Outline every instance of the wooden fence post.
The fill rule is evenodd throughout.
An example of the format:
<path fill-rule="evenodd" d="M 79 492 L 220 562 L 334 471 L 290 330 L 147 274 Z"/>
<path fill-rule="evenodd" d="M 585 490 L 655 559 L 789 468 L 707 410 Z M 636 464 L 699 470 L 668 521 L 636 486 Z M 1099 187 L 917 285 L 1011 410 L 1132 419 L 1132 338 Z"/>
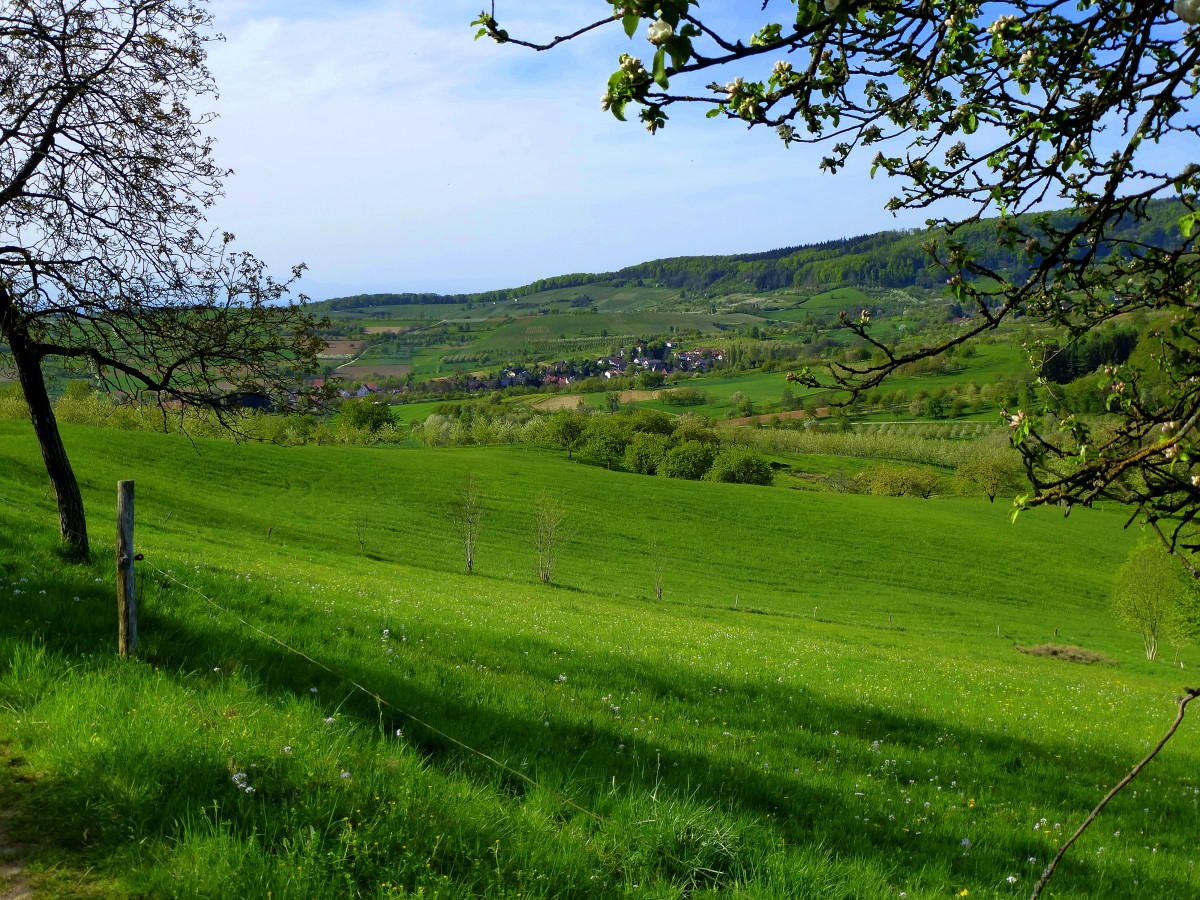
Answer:
<path fill-rule="evenodd" d="M 134 566 L 134 481 L 119 481 L 118 488 L 116 550 L 116 576 L 118 611 L 118 654 L 124 658 L 136 653 L 137 639 L 137 617 Z"/>

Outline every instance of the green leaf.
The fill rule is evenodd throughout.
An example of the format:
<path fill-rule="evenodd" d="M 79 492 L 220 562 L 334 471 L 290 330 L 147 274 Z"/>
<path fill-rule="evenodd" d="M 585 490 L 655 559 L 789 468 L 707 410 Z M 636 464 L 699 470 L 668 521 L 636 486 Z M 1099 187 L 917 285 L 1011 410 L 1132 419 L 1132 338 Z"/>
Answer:
<path fill-rule="evenodd" d="M 975 113 L 971 112 L 963 121 L 963 129 L 964 133 L 969 135 L 974 133 L 978 128 L 978 119 Z"/>
<path fill-rule="evenodd" d="M 795 26 L 797 30 L 801 29 L 814 23 L 824 11 L 820 3 L 810 2 L 801 2 L 797 3 L 797 11 L 795 21 Z"/>
<path fill-rule="evenodd" d="M 693 53 L 692 41 L 688 38 L 679 35 L 675 35 L 664 44 L 671 57 L 672 64 L 677 70 L 688 63 Z"/>
<path fill-rule="evenodd" d="M 625 31 L 628 37 L 632 38 L 637 29 L 640 18 L 635 12 L 626 12 L 621 20 Z"/>
<path fill-rule="evenodd" d="M 652 73 L 655 83 L 665 90 L 668 86 L 668 81 L 665 69 L 665 59 L 666 55 L 664 47 L 659 47 L 654 56 Z"/>
<path fill-rule="evenodd" d="M 1179 221 L 1179 227 L 1183 238 L 1190 238 L 1197 222 L 1200 221 L 1200 211 L 1194 211 L 1183 216 Z"/>
<path fill-rule="evenodd" d="M 705 113 L 706 118 L 713 118 L 719 116 L 722 110 L 721 107 L 716 107 L 712 109 Z"/>

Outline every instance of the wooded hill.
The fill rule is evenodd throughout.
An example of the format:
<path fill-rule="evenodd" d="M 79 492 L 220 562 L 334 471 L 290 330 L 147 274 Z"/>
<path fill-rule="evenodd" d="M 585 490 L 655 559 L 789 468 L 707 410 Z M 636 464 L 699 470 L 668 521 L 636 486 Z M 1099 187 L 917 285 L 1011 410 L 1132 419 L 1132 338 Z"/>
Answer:
<path fill-rule="evenodd" d="M 945 277 L 930 261 L 924 245 L 945 236 L 942 230 L 913 229 L 882 232 L 748 254 L 716 256 L 686 256 L 649 261 L 603 274 L 577 273 L 542 279 L 520 287 L 470 294 L 396 293 L 366 294 L 331 299 L 315 305 L 333 311 L 403 305 L 486 303 L 516 300 L 552 290 L 593 285 L 616 287 L 641 286 L 677 289 L 691 296 L 719 297 L 740 293 L 759 293 L 788 288 L 818 289 L 841 286 L 872 288 L 935 288 Z M 1012 277 L 1019 277 L 1030 261 L 995 244 L 994 222 L 986 220 L 959 228 L 954 237 L 965 242 L 983 265 Z M 1161 246 L 1169 236 L 1178 233 L 1178 221 L 1184 210 L 1176 201 L 1150 203 L 1147 222 L 1129 222 L 1114 234 L 1116 238 L 1137 240 L 1149 246 Z M 1045 213 L 1056 225 L 1068 222 L 1073 214 L 1067 211 Z"/>

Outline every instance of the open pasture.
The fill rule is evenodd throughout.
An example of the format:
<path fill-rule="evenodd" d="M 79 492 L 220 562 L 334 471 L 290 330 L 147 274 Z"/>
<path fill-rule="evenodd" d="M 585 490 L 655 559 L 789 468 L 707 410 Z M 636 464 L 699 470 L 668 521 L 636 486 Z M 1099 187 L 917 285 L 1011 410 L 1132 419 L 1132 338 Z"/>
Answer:
<path fill-rule="evenodd" d="M 682 332 L 700 331 L 705 333 L 718 332 L 725 327 L 762 321 L 756 317 L 740 314 L 713 315 L 673 312 L 588 313 L 574 312 L 523 317 L 514 319 L 500 325 L 479 340 L 475 346 L 493 352 L 514 352 L 526 347 L 546 348 L 550 352 L 570 353 L 571 344 L 582 343 L 592 346 L 595 342 L 614 347 L 651 336 Z"/>
<path fill-rule="evenodd" d="M 32 871 L 52 891 L 89 883 L 106 896 L 337 896 L 915 898 L 1024 896 L 1060 841 L 1163 732 L 1198 654 L 1183 648 L 1184 670 L 1141 660 L 1138 639 L 1114 628 L 1105 609 L 1112 576 L 1133 539 L 1115 512 L 1029 513 L 1010 526 L 1005 509 L 980 501 L 891 499 L 676 481 L 606 471 L 530 449 L 405 450 L 254 446 L 70 427 L 65 437 L 85 487 L 98 561 L 91 567 L 65 567 L 50 548 L 54 520 L 34 445 L 23 423 L 0 422 L 0 733 L 16 740 L 22 765 L 20 836 L 34 841 Z M 1191 723 L 1071 852 L 1047 897 L 1191 897 L 1200 890 L 1193 867 L 1200 746 Z M 104 550 L 118 478 L 136 478 L 143 615 L 140 661 L 115 660 L 111 564 Z M 465 575 L 449 509 L 465 474 L 473 472 L 487 509 L 473 577 Z M 551 586 L 535 583 L 534 507 L 545 492 L 563 505 L 567 535 Z M 1102 652 L 1114 665 L 1083 666 L 1021 654 L 1016 647 L 1054 641 Z"/>
<path fill-rule="evenodd" d="M 619 287 L 608 285 L 591 284 L 568 288 L 557 288 L 522 297 L 518 302 L 535 308 L 550 305 L 568 306 L 583 301 L 586 297 L 601 312 L 616 313 L 655 309 L 661 306 L 671 308 L 679 305 L 679 292 L 673 289 L 632 285 Z"/>
<path fill-rule="evenodd" d="M 836 318 L 841 312 L 852 313 L 862 308 L 874 305 L 875 301 L 860 289 L 847 287 L 835 289 L 807 297 L 796 297 L 794 301 L 795 305 L 789 308 L 763 313 L 770 319 L 793 322 L 812 318 L 823 321 L 832 318 Z"/>

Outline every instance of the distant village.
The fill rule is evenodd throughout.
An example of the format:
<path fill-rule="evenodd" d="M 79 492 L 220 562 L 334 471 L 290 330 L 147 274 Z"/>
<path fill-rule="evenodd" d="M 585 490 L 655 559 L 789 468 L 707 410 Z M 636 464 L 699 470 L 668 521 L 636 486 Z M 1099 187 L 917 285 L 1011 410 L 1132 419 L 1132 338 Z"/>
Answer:
<path fill-rule="evenodd" d="M 674 373 L 704 373 L 725 361 L 724 350 L 710 347 L 698 347 L 681 351 L 670 341 L 630 348 L 627 359 L 625 350 L 593 360 L 560 361 L 529 366 L 508 367 L 486 377 L 478 373 L 437 378 L 423 385 L 423 390 L 438 393 L 446 391 L 463 391 L 471 393 L 512 388 L 566 387 L 588 379 L 638 379 L 647 386 L 657 386 Z M 390 386 L 385 382 L 344 382 L 335 375 L 313 380 L 313 388 L 333 390 L 342 399 L 403 396 L 416 390 L 412 384 Z"/>

